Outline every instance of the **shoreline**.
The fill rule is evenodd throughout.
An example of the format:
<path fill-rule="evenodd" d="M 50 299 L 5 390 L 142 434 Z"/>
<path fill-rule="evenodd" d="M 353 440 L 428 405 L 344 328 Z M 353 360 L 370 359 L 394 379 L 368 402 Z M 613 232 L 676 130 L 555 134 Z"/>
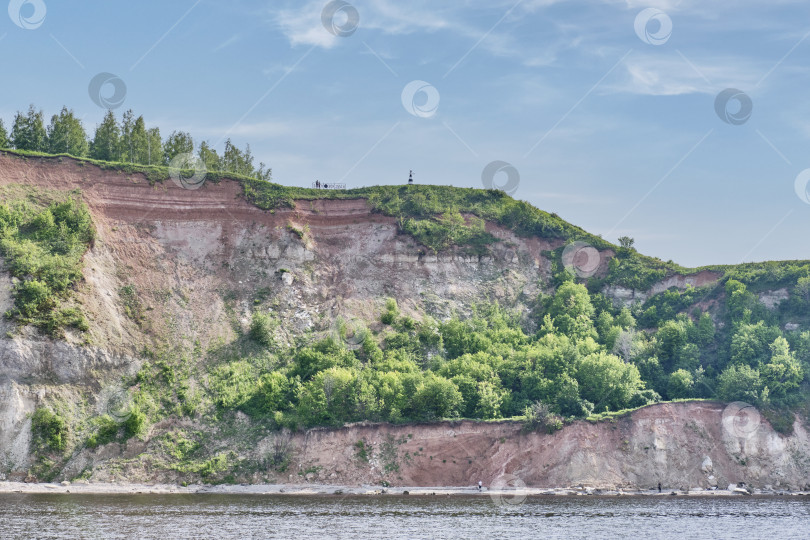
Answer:
<path fill-rule="evenodd" d="M 688 490 L 665 488 L 660 492 L 656 489 L 603 489 L 581 486 L 566 488 L 542 488 L 520 487 L 501 489 L 496 488 L 479 491 L 475 486 L 465 487 L 385 487 L 368 485 L 360 486 L 344 486 L 320 484 L 300 484 L 211 485 L 195 484 L 187 486 L 168 484 L 92 483 L 88 482 L 36 483 L 12 482 L 2 481 L 0 485 L 0 494 L 64 494 L 87 495 L 135 495 L 142 494 L 165 495 L 175 494 L 180 495 L 208 494 L 229 495 L 304 496 L 437 496 L 502 498 L 504 504 L 518 504 L 526 497 L 565 497 L 580 496 L 603 497 L 737 497 L 748 496 L 789 497 L 810 496 L 810 491 L 769 490 L 737 488 L 733 490 L 723 489 L 712 490 L 693 488 Z"/>

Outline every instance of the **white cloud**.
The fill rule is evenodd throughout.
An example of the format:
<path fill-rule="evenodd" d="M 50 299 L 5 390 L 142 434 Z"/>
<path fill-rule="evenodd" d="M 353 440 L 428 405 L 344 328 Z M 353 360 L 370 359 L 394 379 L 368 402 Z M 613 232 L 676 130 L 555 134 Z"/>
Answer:
<path fill-rule="evenodd" d="M 311 1 L 302 6 L 287 9 L 273 10 L 272 15 L 275 22 L 289 40 L 292 45 L 310 45 L 331 48 L 336 44 L 337 37 L 328 32 L 321 22 L 321 13 L 325 4 L 320 1 Z"/>
<path fill-rule="evenodd" d="M 715 94 L 725 88 L 732 87 L 740 88 L 744 91 L 753 91 L 765 70 L 757 66 L 743 64 L 739 58 L 714 58 L 709 60 L 684 57 L 674 52 L 665 57 L 660 55 L 630 56 L 625 62 L 625 75 L 620 82 L 607 86 L 611 91 L 635 94 L 665 96 L 701 93 L 708 94 Z"/>

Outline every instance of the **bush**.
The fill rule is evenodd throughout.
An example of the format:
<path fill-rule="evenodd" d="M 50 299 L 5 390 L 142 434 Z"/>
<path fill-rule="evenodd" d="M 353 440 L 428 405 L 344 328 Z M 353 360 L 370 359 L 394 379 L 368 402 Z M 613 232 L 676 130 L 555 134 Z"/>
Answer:
<path fill-rule="evenodd" d="M 531 431 L 543 430 L 550 435 L 561 429 L 564 425 L 562 417 L 556 414 L 552 413 L 548 404 L 539 401 L 526 408 L 524 414 L 525 418 L 524 423 L 524 430 Z"/>
<path fill-rule="evenodd" d="M 97 429 L 87 440 L 86 444 L 90 449 L 109 443 L 116 439 L 121 425 L 108 415 L 104 415 L 96 419 Z"/>
<path fill-rule="evenodd" d="M 43 450 L 49 450 L 55 452 L 61 452 L 66 449 L 69 432 L 66 420 L 60 415 L 51 411 L 45 407 L 36 409 L 32 417 L 32 422 L 31 427 L 34 447 Z"/>
<path fill-rule="evenodd" d="M 274 325 L 272 318 L 268 315 L 260 312 L 255 312 L 252 317 L 249 333 L 250 338 L 264 347 L 270 348 L 274 343 L 273 333 Z"/>
<path fill-rule="evenodd" d="M 140 436 L 145 432 L 147 421 L 146 415 L 140 411 L 138 407 L 133 407 L 131 413 L 123 423 L 124 433 L 124 438 L 128 440 L 133 437 Z"/>

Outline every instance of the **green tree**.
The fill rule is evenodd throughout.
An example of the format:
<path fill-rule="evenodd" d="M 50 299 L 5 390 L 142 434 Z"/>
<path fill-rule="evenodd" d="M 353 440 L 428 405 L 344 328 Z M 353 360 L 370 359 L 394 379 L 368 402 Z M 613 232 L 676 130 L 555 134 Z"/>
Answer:
<path fill-rule="evenodd" d="M 782 334 L 778 328 L 767 326 L 763 321 L 759 321 L 755 324 L 744 323 L 739 325 L 731 340 L 729 357 L 732 364 L 746 364 L 752 367 L 757 367 L 761 364 L 766 362 L 770 355 L 769 345 Z"/>
<path fill-rule="evenodd" d="M 784 399 L 791 392 L 798 388 L 804 376 L 803 370 L 789 346 L 788 342 L 783 337 L 779 337 L 770 345 L 771 357 L 770 361 L 761 367 L 761 373 L 764 383 L 768 386 L 771 398 Z"/>
<path fill-rule="evenodd" d="M 582 359 L 577 367 L 576 378 L 579 384 L 580 393 L 583 398 L 595 404 L 595 410 L 598 412 L 608 408 L 616 410 L 627 407 L 632 397 L 644 387 L 638 368 L 634 365 L 625 363 L 617 357 L 603 352 L 590 354 Z"/>
<path fill-rule="evenodd" d="M 679 399 L 692 397 L 694 384 L 694 379 L 690 372 L 683 369 L 679 369 L 669 375 L 668 390 L 668 395 L 670 399 Z"/>
<path fill-rule="evenodd" d="M 220 158 L 216 150 L 210 147 L 208 141 L 204 141 L 200 143 L 198 155 L 201 160 L 204 164 L 207 170 L 212 171 L 218 171 L 221 169 L 220 164 Z"/>
<path fill-rule="evenodd" d="M 122 119 L 120 125 L 120 135 L 118 151 L 119 160 L 125 162 L 134 163 L 135 151 L 135 141 L 133 137 L 135 129 L 136 120 L 133 112 L 130 108 L 122 115 Z"/>
<path fill-rule="evenodd" d="M 44 152 L 48 150 L 47 143 L 47 133 L 44 124 L 44 115 L 42 111 L 37 111 L 32 103 L 29 108 L 27 115 L 17 111 L 12 129 L 11 138 L 14 148 L 24 150 Z"/>
<path fill-rule="evenodd" d="M 165 141 L 163 147 L 163 163 L 167 165 L 177 156 L 183 154 L 192 153 L 194 150 L 194 143 L 190 134 L 186 132 L 173 131 Z"/>
<path fill-rule="evenodd" d="M 143 116 L 138 116 L 132 124 L 130 150 L 131 152 L 130 161 L 136 163 L 145 164 L 149 163 L 150 154 L 149 143 L 150 143 Z"/>
<path fill-rule="evenodd" d="M 731 365 L 724 370 L 718 377 L 717 393 L 720 398 L 725 401 L 741 401 L 748 402 L 752 404 L 759 404 L 763 393 L 764 385 L 761 379 L 759 370 L 746 365 Z"/>
<path fill-rule="evenodd" d="M 416 418 L 424 420 L 432 420 L 458 417 L 463 403 L 463 398 L 459 390 L 452 381 L 429 372 L 416 388 L 412 398 L 412 405 Z"/>
<path fill-rule="evenodd" d="M 623 236 L 618 238 L 619 243 L 621 248 L 628 249 L 632 249 L 634 245 L 634 239 L 628 236 Z"/>
<path fill-rule="evenodd" d="M 0 148 L 9 148 L 9 143 L 8 134 L 5 126 L 1 118 L 0 121 Z"/>
<path fill-rule="evenodd" d="M 597 338 L 593 325 L 594 308 L 591 303 L 589 294 L 585 286 L 572 282 L 566 282 L 558 287 L 549 308 L 549 312 L 556 328 L 566 335 L 576 339 L 583 339 L 587 337 Z"/>
<path fill-rule="evenodd" d="M 47 130 L 49 151 L 50 153 L 55 154 L 65 153 L 79 157 L 85 157 L 88 153 L 89 147 L 86 132 L 81 122 L 75 115 L 73 111 L 63 107 L 59 114 L 53 116 Z"/>
<path fill-rule="evenodd" d="M 221 170 L 227 172 L 239 174 L 251 177 L 254 171 L 253 164 L 253 157 L 249 145 L 247 145 L 246 150 L 242 151 L 233 144 L 230 139 L 227 139 L 221 161 Z"/>
<path fill-rule="evenodd" d="M 711 315 L 707 312 L 703 312 L 700 317 L 696 326 L 696 337 L 699 344 L 705 346 L 709 344 L 714 340 L 715 332 L 715 326 Z"/>
<path fill-rule="evenodd" d="M 155 165 L 163 163 L 163 146 L 159 128 L 155 127 L 147 130 L 147 165 Z"/>
<path fill-rule="evenodd" d="M 94 159 L 105 161 L 118 161 L 120 158 L 119 150 L 120 146 L 120 129 L 112 111 L 107 111 L 101 124 L 97 126 L 90 149 L 90 156 Z"/>

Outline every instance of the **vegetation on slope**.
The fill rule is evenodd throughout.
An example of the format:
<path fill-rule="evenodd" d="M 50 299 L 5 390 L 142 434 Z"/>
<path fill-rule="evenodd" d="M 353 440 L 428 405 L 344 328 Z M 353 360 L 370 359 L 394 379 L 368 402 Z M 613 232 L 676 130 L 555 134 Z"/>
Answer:
<path fill-rule="evenodd" d="M 82 279 L 81 259 L 93 241 L 95 233 L 90 214 L 86 206 L 73 195 L 48 202 L 48 196 L 15 196 L 7 189 L 0 204 L 0 254 L 4 259 L 6 268 L 17 281 L 13 286 L 14 307 L 4 315 L 22 324 L 33 324 L 49 334 L 59 334 L 63 328 L 70 327 L 87 330 L 87 322 L 77 307 L 66 307 L 76 283 Z"/>

